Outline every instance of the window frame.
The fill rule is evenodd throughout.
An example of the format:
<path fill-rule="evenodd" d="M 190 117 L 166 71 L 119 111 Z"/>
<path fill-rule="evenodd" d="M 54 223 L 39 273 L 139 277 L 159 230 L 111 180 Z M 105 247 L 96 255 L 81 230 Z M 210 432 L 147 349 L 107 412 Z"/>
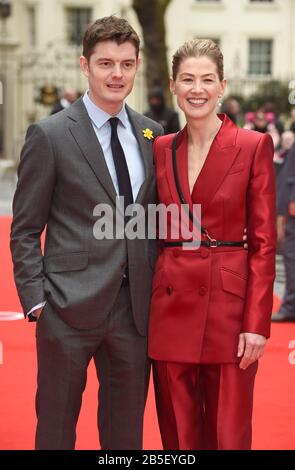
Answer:
<path fill-rule="evenodd" d="M 93 8 L 90 6 L 77 6 L 65 5 L 64 9 L 65 11 L 65 31 L 66 35 L 65 39 L 68 46 L 81 46 L 82 41 L 84 32 L 87 26 L 91 22 L 93 15 Z M 81 14 L 83 11 L 86 17 L 84 22 L 81 18 L 77 21 L 78 17 L 76 19 L 76 24 L 73 20 L 74 14 L 79 12 Z M 79 25 L 81 30 L 78 32 Z M 69 17 L 72 13 L 72 18 Z M 76 37 L 73 37 L 75 33 Z M 75 27 L 77 29 L 74 31 Z"/>
<path fill-rule="evenodd" d="M 274 38 L 255 38 L 253 37 L 248 39 L 248 56 L 247 75 L 251 77 L 268 77 L 272 76 L 273 72 L 273 67 L 274 63 L 273 59 L 274 45 Z M 268 59 L 266 52 L 264 55 L 257 53 L 256 54 L 257 59 L 255 61 L 255 54 L 253 60 L 253 52 L 251 55 L 251 43 L 254 44 L 254 42 L 259 43 L 263 43 L 270 45 L 270 50 L 268 53 Z M 260 71 L 253 69 L 253 63 L 260 68 Z M 264 71 L 264 66 L 268 70 Z"/>

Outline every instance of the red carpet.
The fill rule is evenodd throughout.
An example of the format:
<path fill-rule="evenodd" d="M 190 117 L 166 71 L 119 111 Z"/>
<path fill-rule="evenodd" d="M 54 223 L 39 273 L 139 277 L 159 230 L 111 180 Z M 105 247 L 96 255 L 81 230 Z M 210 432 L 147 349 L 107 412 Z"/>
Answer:
<path fill-rule="evenodd" d="M 0 449 L 32 449 L 34 445 L 34 434 L 35 422 L 34 399 L 36 380 L 35 337 L 35 325 L 21 320 L 15 321 L 0 321 L 0 352 L 3 346 L 3 364 L 0 360 Z M 266 355 L 260 362 L 260 370 L 257 378 L 255 396 L 253 449 L 295 449 L 295 366 L 289 362 L 289 356 L 292 351 L 289 347 L 290 342 L 295 339 L 295 323 L 291 324 L 274 324 L 272 330 L 272 337 L 269 342 Z M 93 363 L 88 372 L 88 384 L 84 395 L 82 409 L 77 431 L 77 449 L 98 449 L 96 422 L 97 383 Z M 0 311 L 21 311 L 14 285 L 9 250 L 9 235 L 10 219 L 2 217 L 0 221 Z M 146 411 L 144 431 L 144 449 L 162 449 L 157 423 L 152 385 L 151 383 Z M 275 310 L 279 303 L 279 299 L 275 298 Z"/>

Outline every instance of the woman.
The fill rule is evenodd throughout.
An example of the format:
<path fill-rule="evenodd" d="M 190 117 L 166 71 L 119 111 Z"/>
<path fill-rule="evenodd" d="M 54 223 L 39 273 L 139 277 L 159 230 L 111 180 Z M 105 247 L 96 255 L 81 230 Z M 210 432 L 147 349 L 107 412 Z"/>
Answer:
<path fill-rule="evenodd" d="M 262 356 L 266 341 L 269 336 L 275 266 L 275 196 L 273 166 L 273 143 L 268 135 L 239 128 L 224 115 L 216 115 L 216 107 L 224 93 L 226 84 L 223 74 L 223 56 L 217 45 L 212 41 L 195 39 L 182 45 L 173 57 L 173 77 L 171 81 L 171 90 L 186 118 L 187 124 L 179 134 L 157 137 L 154 146 L 159 202 L 165 205 L 187 203 L 192 211 L 192 204 L 201 204 L 202 243 L 199 249 L 183 249 L 183 240 L 166 239 L 157 262 L 154 276 L 149 331 L 149 354 L 153 361 L 154 378 L 158 416 L 164 449 L 251 449 L 251 423 L 254 381 L 257 369 L 257 360 Z M 243 247 L 243 229 L 246 225 L 248 232 L 248 252 Z"/>

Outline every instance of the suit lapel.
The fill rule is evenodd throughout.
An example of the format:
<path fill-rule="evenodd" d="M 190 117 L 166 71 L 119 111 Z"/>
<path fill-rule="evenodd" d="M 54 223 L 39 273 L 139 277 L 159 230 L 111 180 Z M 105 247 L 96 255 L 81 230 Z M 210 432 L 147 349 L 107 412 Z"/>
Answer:
<path fill-rule="evenodd" d="M 179 143 L 176 154 L 178 173 L 182 191 L 186 202 L 192 211 L 192 202 L 195 204 L 201 204 L 202 212 L 203 216 L 214 196 L 220 187 L 229 170 L 233 164 L 241 148 L 236 145 L 237 128 L 225 115 L 218 115 L 223 122 L 218 134 L 214 140 L 202 169 L 196 181 L 191 198 L 189 189 L 187 155 L 188 150 L 187 129 L 184 128 L 179 137 Z M 165 150 L 165 161 L 167 178 L 170 191 L 173 201 L 180 204 L 180 200 L 175 182 L 172 159 L 171 141 L 169 145 Z"/>
<path fill-rule="evenodd" d="M 218 115 L 224 121 L 217 135 L 212 144 L 203 167 L 197 179 L 193 190 L 192 197 L 194 203 L 201 204 L 202 216 L 206 212 L 213 198 L 222 184 L 227 174 L 234 162 L 241 148 L 236 145 L 237 128 L 233 122 L 224 115 Z"/>
<path fill-rule="evenodd" d="M 126 106 L 127 113 L 130 120 L 133 131 L 139 146 L 140 152 L 142 156 L 144 165 L 145 173 L 145 179 L 139 191 L 135 202 L 139 204 L 143 202 L 145 194 L 150 182 L 150 178 L 152 177 L 153 155 L 152 144 L 152 140 L 147 139 L 143 135 L 143 131 L 145 128 L 144 124 L 144 120 L 141 115 L 132 110 L 130 107 Z"/>
<path fill-rule="evenodd" d="M 176 161 L 179 181 L 184 198 L 187 205 L 188 203 L 190 208 L 192 211 L 192 202 L 190 193 L 189 189 L 188 178 L 187 153 L 187 131 L 186 126 L 178 136 L 178 139 L 176 153 Z M 181 204 L 181 202 L 177 189 L 175 181 L 173 165 L 172 150 L 172 142 L 171 145 L 165 149 L 166 155 L 165 161 L 167 178 L 170 191 L 172 198 L 176 204 Z"/>
<path fill-rule="evenodd" d="M 75 104 L 70 107 L 68 111 L 69 123 L 69 129 L 80 150 L 92 169 L 98 180 L 114 203 L 116 202 L 116 193 L 104 156 L 103 152 L 96 135 L 87 112 L 84 106 L 82 99 L 79 99 Z"/>

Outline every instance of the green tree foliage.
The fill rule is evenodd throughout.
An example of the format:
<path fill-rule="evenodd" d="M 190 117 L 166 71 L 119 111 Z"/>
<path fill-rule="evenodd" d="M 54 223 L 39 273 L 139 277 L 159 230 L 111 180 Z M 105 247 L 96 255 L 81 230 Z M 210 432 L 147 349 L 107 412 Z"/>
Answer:
<path fill-rule="evenodd" d="M 244 111 L 255 111 L 260 108 L 267 103 L 272 103 L 274 107 L 278 114 L 289 114 L 291 108 L 291 104 L 289 102 L 290 89 L 289 88 L 288 83 L 276 80 L 271 81 L 262 83 L 258 87 L 256 92 L 243 100 L 242 107 Z"/>

